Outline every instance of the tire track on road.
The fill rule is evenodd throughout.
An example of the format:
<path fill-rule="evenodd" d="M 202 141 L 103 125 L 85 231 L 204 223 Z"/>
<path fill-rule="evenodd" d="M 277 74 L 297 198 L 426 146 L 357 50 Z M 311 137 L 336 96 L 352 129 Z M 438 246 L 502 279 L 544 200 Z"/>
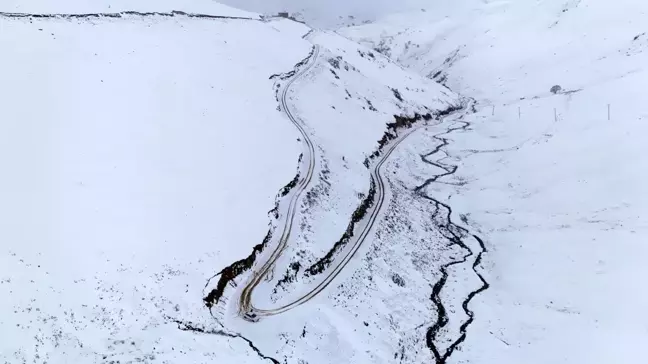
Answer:
<path fill-rule="evenodd" d="M 292 301 L 272 309 L 263 309 L 255 307 L 252 303 L 252 293 L 255 287 L 259 285 L 263 279 L 270 271 L 274 264 L 285 248 L 290 231 L 283 231 L 287 235 L 260 271 L 254 273 L 252 281 L 244 287 L 239 302 L 239 315 L 249 321 L 255 321 L 264 316 L 270 316 L 280 314 L 308 302 L 325 289 L 342 271 L 357 253 L 374 227 L 385 203 L 386 191 L 385 182 L 382 176 L 382 167 L 396 149 L 406 138 L 425 124 L 413 124 L 422 119 L 427 121 L 433 119 L 431 114 L 423 115 L 417 114 L 411 118 L 396 116 L 396 122 L 379 143 L 379 151 L 372 154 L 372 158 L 380 157 L 371 170 L 370 185 L 370 191 L 374 191 L 376 198 L 374 202 L 372 193 L 366 198 L 371 198 L 368 209 L 371 209 L 369 217 L 358 222 L 364 225 L 350 247 L 339 257 L 332 261 L 333 266 L 326 266 L 327 274 L 316 286 Z M 460 108 L 451 104 L 448 109 L 435 113 L 437 119 L 459 109 Z M 291 118 L 285 96 L 287 91 L 287 86 L 282 93 L 282 105 Z M 292 229 L 292 223 L 284 226 L 288 229 Z M 355 229 L 355 224 L 351 224 L 351 229 Z M 301 125 L 297 127 L 302 131 Z M 386 150 L 381 150 L 386 146 Z"/>
<path fill-rule="evenodd" d="M 381 175 L 383 165 L 389 158 L 395 149 L 410 135 L 422 125 L 413 125 L 417 120 L 432 120 L 432 114 L 423 115 L 417 114 L 412 118 L 395 116 L 396 122 L 392 124 L 379 144 L 379 151 L 371 156 L 376 157 L 381 157 L 376 163 L 371 171 L 370 184 L 370 190 L 376 194 L 376 199 L 369 200 L 367 209 L 371 210 L 368 218 L 359 220 L 360 224 L 364 224 L 353 243 L 344 253 L 342 257 L 336 257 L 333 267 L 327 266 L 327 274 L 316 286 L 292 301 L 275 308 L 269 309 L 253 307 L 252 296 L 254 290 L 272 270 L 276 262 L 285 249 L 290 236 L 296 211 L 292 207 L 297 201 L 303 189 L 299 189 L 291 202 L 282 234 L 277 247 L 259 270 L 254 272 L 251 279 L 242 290 L 238 304 L 239 315 L 249 321 L 255 321 L 264 316 L 270 316 L 280 314 L 307 302 L 324 290 L 342 271 L 357 253 L 372 230 L 384 205 L 386 192 L 384 180 Z M 311 148 L 308 156 L 309 162 L 309 169 L 306 181 L 310 182 L 314 168 L 315 158 L 315 152 L 311 141 L 299 120 L 293 115 L 287 102 L 287 94 L 291 85 L 303 75 L 315 64 L 319 53 L 319 47 L 315 46 L 314 51 L 308 61 L 298 64 L 295 70 L 286 74 L 272 76 L 284 79 L 290 77 L 290 81 L 281 88 L 279 101 L 283 110 L 303 135 L 305 143 Z M 436 113 L 437 118 L 456 110 L 456 106 L 450 105 L 448 109 Z M 353 217 L 350 229 L 354 230 Z M 298 71 L 298 67 L 305 64 L 305 67 Z M 306 38 L 313 33 L 309 32 L 304 37 Z M 407 130 L 399 133 L 399 129 Z M 382 147 L 388 147 L 383 152 Z"/>
<path fill-rule="evenodd" d="M 252 281 L 258 283 L 270 270 L 276 260 L 280 255 L 290 235 L 290 227 L 294 219 L 298 198 L 311 182 L 315 165 L 315 149 L 306 131 L 303 127 L 288 109 L 286 100 L 288 91 L 293 82 L 310 69 L 317 59 L 319 52 L 319 46 L 314 46 L 306 57 L 295 65 L 292 71 L 282 74 L 271 75 L 269 79 L 276 79 L 280 81 L 289 80 L 281 90 L 281 106 L 291 122 L 296 126 L 302 135 L 306 151 L 300 157 L 300 162 L 306 159 L 307 171 L 302 179 L 298 177 L 303 174 L 298 172 L 296 177 L 298 181 L 295 185 L 293 180 L 285 187 L 281 189 L 278 198 L 285 196 L 292 192 L 289 201 L 289 207 L 281 236 L 277 247 L 269 259 L 262 267 L 260 271 L 253 273 Z M 272 239 L 274 234 L 271 228 L 262 243 L 254 247 L 251 255 L 228 266 L 207 281 L 206 288 L 210 285 L 212 280 L 219 277 L 216 287 L 210 291 L 203 299 L 206 305 L 211 311 L 215 305 L 220 302 L 228 284 L 234 284 L 234 280 L 252 267 L 267 245 Z M 249 296 L 252 292 L 244 292 Z"/>
<path fill-rule="evenodd" d="M 359 250 L 374 226 L 385 202 L 385 186 L 383 178 L 381 177 L 382 167 L 396 148 L 413 132 L 419 128 L 413 128 L 397 138 L 399 139 L 391 145 L 372 171 L 370 183 L 372 187 L 376 185 L 376 190 L 378 198 L 376 203 L 366 224 L 352 246 L 343 257 L 337 259 L 336 264 L 329 272 L 324 279 L 313 288 L 305 294 L 289 303 L 273 309 L 259 309 L 252 306 L 249 299 L 247 305 L 241 305 L 240 310 L 246 310 L 243 316 L 254 320 L 261 316 L 268 316 L 280 314 L 307 302 L 316 296 L 322 291 L 338 276 Z"/>
<path fill-rule="evenodd" d="M 282 110 L 290 120 L 294 124 L 301 134 L 307 151 L 305 155 L 308 162 L 307 170 L 305 178 L 298 183 L 296 190 L 290 201 L 283 230 L 276 249 L 271 254 L 267 261 L 263 264 L 259 270 L 253 273 L 251 281 L 243 288 L 239 301 L 239 314 L 245 319 L 254 321 L 256 318 L 254 309 L 251 302 L 252 294 L 255 288 L 271 270 L 285 249 L 291 234 L 294 221 L 297 210 L 297 203 L 301 195 L 309 185 L 312 180 L 314 172 L 316 159 L 315 148 L 307 132 L 299 119 L 293 114 L 288 105 L 287 96 L 292 84 L 309 71 L 315 65 L 318 58 L 320 49 L 318 45 L 314 45 L 311 54 L 305 59 L 295 66 L 295 70 L 283 75 L 275 75 L 270 78 L 277 77 L 282 80 L 289 79 L 287 83 L 282 86 L 280 101 Z M 304 37 L 308 36 L 311 33 L 307 33 Z"/>

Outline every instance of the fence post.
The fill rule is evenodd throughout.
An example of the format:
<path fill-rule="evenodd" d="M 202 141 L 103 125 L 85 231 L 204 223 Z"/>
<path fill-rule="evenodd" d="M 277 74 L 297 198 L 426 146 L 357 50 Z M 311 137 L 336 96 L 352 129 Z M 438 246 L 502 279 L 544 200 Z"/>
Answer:
<path fill-rule="evenodd" d="M 557 121 L 557 111 L 555 107 L 554 109 L 554 117 L 556 123 Z"/>
<path fill-rule="evenodd" d="M 611 118 L 610 104 L 607 104 L 608 120 L 608 122 Z"/>

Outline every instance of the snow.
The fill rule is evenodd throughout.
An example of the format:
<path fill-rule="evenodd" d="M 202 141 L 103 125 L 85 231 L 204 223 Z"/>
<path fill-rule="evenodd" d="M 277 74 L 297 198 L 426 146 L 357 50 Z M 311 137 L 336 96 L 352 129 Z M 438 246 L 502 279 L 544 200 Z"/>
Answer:
<path fill-rule="evenodd" d="M 295 230 L 272 273 L 255 290 L 252 297 L 255 307 L 263 310 L 279 307 L 303 295 L 323 280 L 322 276 L 305 276 L 305 270 L 328 252 L 347 228 L 351 216 L 369 190 L 369 170 L 364 164 L 365 158 L 375 150 L 386 129 L 386 124 L 394 122 L 394 115 L 410 115 L 443 110 L 459 102 L 457 96 L 437 83 L 423 79 L 376 53 L 331 32 L 315 31 L 306 38 L 320 48 L 319 56 L 312 68 L 292 84 L 288 94 L 291 111 L 304 125 L 316 147 L 316 182 L 301 201 Z M 352 360 L 356 362 L 386 362 L 400 346 L 394 337 L 401 336 L 407 340 L 416 340 L 419 347 L 426 345 L 411 332 L 402 333 L 398 330 L 380 330 L 391 320 L 385 315 L 398 304 L 368 305 L 372 285 L 368 289 L 365 272 L 367 245 L 324 293 L 289 312 L 252 323 L 240 320 L 235 302 L 242 288 L 227 290 L 228 304 L 214 310 L 218 319 L 250 339 L 267 355 L 294 362 L 307 357 L 310 363 L 326 363 Z M 301 267 L 289 284 L 279 284 L 280 280 L 290 272 L 289 265 L 298 262 Z M 422 310 L 418 300 L 405 308 L 430 313 L 424 302 Z M 420 280 L 426 282 L 431 279 L 432 269 L 421 273 Z M 396 99 L 393 88 L 401 90 L 403 101 Z M 400 237 L 391 237 L 382 244 L 393 244 Z M 276 237 L 266 249 L 271 252 L 276 246 Z M 244 277 L 236 281 L 239 288 L 247 282 Z M 411 250 L 422 249 L 420 244 L 407 246 Z M 386 298 L 379 289 L 375 300 Z M 358 306 L 367 312 L 358 318 Z M 389 271 L 384 277 L 387 282 L 393 281 Z M 421 295 L 423 301 L 428 301 L 429 292 Z M 347 287 L 358 285 L 355 293 Z M 418 240 L 425 232 L 417 230 Z M 367 241 L 374 241 L 375 230 Z M 426 202 L 421 209 L 429 213 Z M 424 357 L 429 358 L 428 351 L 421 351 Z M 373 323 L 368 329 L 363 320 Z M 436 267 L 438 260 L 432 259 L 431 264 Z M 406 255 L 404 248 L 397 253 Z M 424 250 L 432 250 L 434 246 L 430 245 Z M 389 290 L 386 295 L 394 299 Z M 412 322 L 420 317 L 412 316 Z"/>
<path fill-rule="evenodd" d="M 4 12 L 41 14 L 62 14 L 115 13 L 124 11 L 157 12 L 185 11 L 184 12 L 233 17 L 258 18 L 258 14 L 241 10 L 210 0 L 187 0 L 183 1 L 171 0 L 67 0 L 63 1 L 41 0 L 4 0 L 0 7 L 0 11 Z"/>
<path fill-rule="evenodd" d="M 469 130 L 451 132 L 446 162 L 460 166 L 457 173 L 430 186 L 427 192 L 453 206 L 456 222 L 463 214 L 471 229 L 486 239 L 488 250 L 480 267 L 491 287 L 476 297 L 470 306 L 476 315 L 464 345 L 447 361 L 454 363 L 579 363 L 641 362 L 641 346 L 648 338 L 645 309 L 648 299 L 640 278 L 648 273 L 642 258 L 646 256 L 648 201 L 641 182 L 645 177 L 647 148 L 640 135 L 646 134 L 648 113 L 641 91 L 648 82 L 648 45 L 644 36 L 647 5 L 629 0 L 616 3 L 594 0 L 582 1 L 495 2 L 482 4 L 467 1 L 441 7 L 436 12 L 397 15 L 371 25 L 340 30 L 344 35 L 380 50 L 414 71 L 443 81 L 452 90 L 477 99 L 477 112 L 461 118 L 471 124 Z M 457 336 L 457 326 L 467 318 L 456 299 L 479 286 L 472 271 L 458 266 L 442 298 L 455 313 L 441 341 Z M 433 136 L 460 122 L 458 115 L 426 134 Z M 429 143 L 411 143 L 421 154 L 430 148 Z M 562 85 L 563 92 L 554 95 L 548 91 L 554 85 Z"/>
<path fill-rule="evenodd" d="M 369 171 L 363 164 L 366 157 L 375 149 L 386 128 L 386 123 L 393 122 L 393 115 L 412 115 L 416 112 L 425 112 L 428 106 L 430 110 L 443 109 L 455 100 L 452 93 L 433 82 L 427 82 L 363 48 L 333 33 L 317 32 L 312 36 L 312 42 L 325 48 L 315 70 L 307 77 L 297 83 L 300 101 L 295 104 L 296 112 L 313 132 L 316 142 L 322 150 L 321 170 L 325 171 L 327 182 L 322 182 L 327 206 L 322 207 L 327 217 L 307 221 L 314 231 L 306 240 L 314 240 L 315 244 L 298 242 L 294 245 L 300 248 L 309 247 L 308 252 L 321 257 L 329 250 L 332 243 L 338 240 L 346 228 L 349 218 L 360 202 L 360 195 L 366 195 L 369 188 Z M 394 95 L 392 88 L 402 89 L 404 102 L 400 102 Z M 307 214 L 315 213 L 318 207 L 304 206 Z M 340 64 L 339 69 L 330 63 L 331 59 L 338 60 Z"/>
<path fill-rule="evenodd" d="M 129 16 L 121 19 L 0 19 L 0 47 L 4 50 L 0 63 L 0 97 L 3 101 L 0 128 L 0 160 L 4 177 L 0 183 L 0 238 L 3 242 L 0 261 L 1 331 L 0 357 L 3 361 L 98 362 L 105 360 L 132 360 L 204 362 L 210 358 L 234 358 L 235 362 L 259 359 L 244 341 L 214 337 L 204 338 L 180 331 L 166 317 L 208 321 L 210 317 L 202 302 L 202 289 L 208 278 L 226 265 L 245 256 L 267 233 L 267 211 L 272 207 L 278 190 L 293 177 L 300 149 L 295 128 L 277 111 L 269 76 L 278 70 L 290 69 L 311 48 L 297 33 L 276 31 L 262 22 Z"/>
<path fill-rule="evenodd" d="M 7 51 L 0 62 L 1 76 L 3 107 L 0 134 L 0 153 L 7 177 L 0 184 L 3 207 L 0 226 L 4 250 L 0 272 L 3 314 L 1 356 L 4 361 L 93 362 L 128 361 L 159 362 L 263 361 L 262 355 L 298 363 L 303 357 L 316 364 L 353 357 L 361 362 L 390 357 L 399 344 L 388 340 L 393 331 L 379 331 L 385 317 L 367 329 L 345 302 L 334 302 L 346 289 L 345 281 L 362 270 L 364 250 L 325 293 L 289 313 L 251 324 L 238 317 L 225 317 L 223 329 L 204 306 L 205 283 L 226 266 L 249 255 L 266 234 L 269 223 L 278 223 L 269 212 L 278 201 L 277 192 L 293 178 L 302 147 L 296 128 L 278 110 L 277 81 L 269 76 L 289 71 L 317 44 L 321 50 L 313 68 L 289 90 L 288 103 L 317 146 L 316 181 L 311 198 L 300 201 L 300 226 L 276 268 L 277 273 L 254 294 L 255 303 L 264 308 L 292 299 L 322 278 L 304 276 L 302 271 L 296 282 L 271 294 L 289 261 L 300 259 L 305 268 L 327 252 L 346 230 L 351 215 L 369 189 L 369 171 L 364 163 L 396 115 L 435 112 L 458 102 L 455 94 L 336 34 L 309 30 L 306 26 L 285 20 L 255 21 L 125 14 L 122 18 L 0 18 L 0 46 Z M 227 292 L 227 312 L 236 311 L 235 289 Z M 372 352 L 374 336 L 386 343 Z M 381 306 L 365 313 L 382 316 Z M 420 279 L 427 281 L 434 273 L 425 272 Z M 58 7 L 51 12 L 77 12 Z M 239 278 L 244 283 L 251 271 Z M 231 336 L 219 336 L 219 329 Z"/>
<path fill-rule="evenodd" d="M 309 22 L 325 28 L 383 18 L 374 23 L 330 32 L 275 17 L 269 21 L 126 15 L 120 18 L 0 18 L 0 160 L 5 178 L 0 180 L 0 296 L 0 360 L 7 362 L 171 362 L 404 363 L 439 362 L 429 343 L 442 354 L 458 345 L 446 363 L 640 363 L 641 345 L 648 339 L 645 290 L 648 196 L 643 190 L 648 112 L 642 91 L 648 80 L 647 5 L 634 1 L 573 0 L 425 2 L 311 2 L 246 0 L 231 3 L 259 13 L 298 12 Z M 293 301 L 322 281 L 325 275 L 306 275 L 305 270 L 328 252 L 348 228 L 350 219 L 368 193 L 371 170 L 364 165 L 395 116 L 433 113 L 461 104 L 463 111 L 401 131 L 380 172 L 387 184 L 385 206 L 357 255 L 321 294 L 290 311 L 249 323 L 240 317 L 236 300 L 255 269 L 236 277 L 211 315 L 202 301 L 221 269 L 249 256 L 254 246 L 284 221 L 287 200 L 277 192 L 304 169 L 302 136 L 280 108 L 283 77 L 315 48 L 318 56 L 288 89 L 287 105 L 316 147 L 314 181 L 299 200 L 295 226 L 280 259 L 252 295 L 255 308 L 270 309 Z M 187 12 L 256 19 L 258 15 L 209 1 L 11 1 L 0 4 L 0 12 L 47 13 Z M 256 269 L 273 250 L 278 240 L 275 236 L 256 261 Z M 470 299 L 483 285 L 481 275 L 491 286 Z M 470 318 L 464 343 L 459 341 Z"/>
<path fill-rule="evenodd" d="M 313 26 L 321 28 L 332 29 L 342 26 L 362 24 L 366 22 L 373 21 L 392 13 L 407 11 L 421 11 L 421 9 L 430 8 L 435 5 L 426 0 L 402 0 L 398 1 L 386 0 L 373 0 L 369 2 L 365 0 L 334 0 L 328 1 L 306 0 L 221 0 L 222 3 L 239 8 L 270 15 L 275 15 L 281 12 L 287 12 L 292 16 Z"/>

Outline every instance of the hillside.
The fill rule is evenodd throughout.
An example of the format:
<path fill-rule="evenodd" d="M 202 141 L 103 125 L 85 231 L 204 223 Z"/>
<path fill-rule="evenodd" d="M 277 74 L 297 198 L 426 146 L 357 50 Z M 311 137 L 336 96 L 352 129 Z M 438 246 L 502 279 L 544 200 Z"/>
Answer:
<path fill-rule="evenodd" d="M 115 13 L 125 11 L 154 12 L 163 12 L 182 11 L 190 13 L 199 13 L 219 16 L 242 17 L 259 18 L 258 12 L 250 12 L 227 6 L 219 2 L 208 0 L 188 0 L 184 1 L 170 0 L 69 0 L 53 2 L 48 0 L 32 0 L 28 1 L 16 0 L 4 0 L 0 8 L 1 12 L 10 13 L 53 14 L 57 13 L 66 14 Z"/>
<path fill-rule="evenodd" d="M 0 182 L 2 259 L 0 270 L 2 301 L 0 358 L 7 362 L 214 362 L 296 362 L 327 363 L 332 360 L 385 361 L 406 344 L 389 339 L 397 332 L 409 347 L 426 348 L 413 332 L 385 331 L 378 326 L 391 319 L 386 307 L 367 307 L 360 318 L 350 305 L 359 305 L 371 290 L 356 298 L 345 287 L 347 279 L 392 281 L 392 274 L 357 276 L 367 248 L 386 212 L 380 206 L 390 196 L 380 167 L 408 134 L 462 104 L 458 96 L 436 83 L 405 70 L 388 59 L 334 33 L 317 31 L 289 20 L 267 19 L 225 7 L 190 3 L 178 9 L 166 3 L 109 4 L 78 1 L 58 6 L 52 3 L 3 4 L 0 22 L 1 70 L 0 95 L 3 101 L 0 147 L 6 178 Z M 273 251 L 279 256 L 251 299 L 254 305 L 266 307 L 302 296 L 300 292 L 334 282 L 329 288 L 304 297 L 309 301 L 296 309 L 252 323 L 236 308 L 241 291 L 227 288 L 218 303 L 207 299 L 226 271 L 251 257 L 258 259 L 224 283 L 244 287 L 260 271 Z M 285 280 L 282 273 L 296 265 L 317 267 Z M 434 269 L 419 272 L 421 280 L 434 280 Z M 268 235 L 281 228 L 293 238 Z M 419 300 L 426 302 L 428 293 L 420 292 Z M 381 337 L 382 345 L 373 344 L 374 337 Z M 417 290 L 416 284 L 399 293 Z M 340 291 L 350 297 L 340 300 Z"/>
<path fill-rule="evenodd" d="M 445 123 L 468 127 L 448 134 L 445 162 L 460 166 L 454 175 L 428 187 L 434 195 L 452 206 L 457 219 L 481 233 L 488 250 L 480 266 L 491 287 L 473 300 L 474 322 L 460 351 L 455 351 L 448 362 L 465 363 L 580 363 L 641 362 L 640 344 L 648 339 L 642 324 L 647 318 L 643 309 L 648 302 L 640 277 L 647 273 L 642 257 L 646 255 L 648 201 L 641 182 L 645 176 L 647 147 L 640 136 L 646 133 L 648 113 L 641 88 L 648 83 L 647 5 L 634 1 L 580 1 L 492 2 L 482 4 L 466 1 L 440 7 L 434 12 L 395 15 L 370 25 L 340 30 L 341 33 L 387 55 L 410 69 L 445 84 L 454 91 L 477 100 L 476 112 Z M 445 293 L 447 306 L 458 308 L 457 295 L 476 284 L 470 271 L 466 279 L 461 269 L 450 272 L 455 282 Z M 467 316 L 462 313 L 446 325 L 444 335 L 454 337 Z M 421 146 L 421 154 L 431 146 Z"/>

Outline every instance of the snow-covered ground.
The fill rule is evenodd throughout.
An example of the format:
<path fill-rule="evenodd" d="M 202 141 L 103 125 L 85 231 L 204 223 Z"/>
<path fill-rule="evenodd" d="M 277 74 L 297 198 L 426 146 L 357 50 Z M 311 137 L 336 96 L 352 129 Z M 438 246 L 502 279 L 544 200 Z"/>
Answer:
<path fill-rule="evenodd" d="M 259 309 L 271 309 L 290 302 L 320 283 L 326 272 L 308 275 L 308 269 L 325 256 L 343 235 L 355 210 L 367 196 L 369 189 L 370 171 L 363 162 L 376 149 L 388 123 L 394 122 L 394 115 L 411 115 L 444 110 L 459 103 L 457 96 L 443 86 L 405 70 L 381 55 L 331 32 L 315 31 L 307 39 L 320 47 L 319 56 L 311 70 L 293 84 L 288 95 L 293 113 L 304 125 L 316 147 L 316 181 L 301 201 L 295 230 L 271 274 L 256 289 L 252 298 Z M 246 322 L 235 316 L 238 290 L 226 290 L 227 303 L 213 310 L 218 320 L 244 334 L 268 355 L 294 362 L 307 359 L 309 363 L 326 363 L 350 360 L 357 362 L 389 362 L 396 351 L 416 345 L 423 357 L 430 357 L 423 340 L 414 332 L 397 327 L 387 330 L 392 308 L 401 303 L 390 305 L 369 305 L 374 274 L 366 274 L 364 257 L 375 239 L 373 233 L 367 246 L 324 293 L 287 313 L 252 323 Z M 421 291 L 417 301 L 408 302 L 407 308 L 427 312 L 424 318 L 415 315 L 407 318 L 412 322 L 404 326 L 414 326 L 434 315 L 427 306 L 429 292 Z M 420 271 L 420 280 L 432 282 L 441 262 L 430 252 L 421 262 L 435 268 Z M 418 231 L 401 234 L 415 244 L 405 244 L 396 251 L 402 254 L 420 247 L 423 232 Z M 378 291 L 375 299 L 380 300 L 394 293 L 391 289 L 386 292 Z M 384 233 L 388 236 L 383 244 L 395 242 L 398 237 Z M 273 251 L 277 240 L 275 235 L 266 249 Z M 247 277 L 243 275 L 237 282 L 237 286 L 245 285 Z M 392 282 L 392 275 L 374 276 Z M 359 307 L 364 307 L 365 312 L 359 317 Z M 349 285 L 358 287 L 353 291 L 348 290 Z M 426 247 L 431 251 L 436 244 Z M 428 214 L 427 207 L 420 208 Z"/>
<path fill-rule="evenodd" d="M 476 113 L 462 117 L 470 125 L 468 130 L 450 133 L 444 163 L 458 165 L 458 172 L 429 186 L 428 192 L 452 205 L 456 221 L 462 221 L 483 237 L 489 250 L 480 263 L 491 288 L 475 298 L 470 306 L 475 318 L 464 344 L 450 357 L 449 362 L 466 363 L 637 363 L 643 361 L 642 346 L 648 339 L 647 295 L 642 279 L 648 272 L 644 260 L 648 253 L 648 195 L 645 191 L 648 145 L 642 140 L 648 129 L 648 111 L 643 90 L 648 83 L 647 4 L 635 1 L 610 2 L 593 0 L 587 1 L 481 2 L 463 1 L 439 7 L 438 11 L 395 16 L 374 24 L 342 30 L 344 34 L 386 54 L 414 70 L 443 82 L 454 91 L 477 99 Z M 467 317 L 455 299 L 479 284 L 467 264 L 450 271 L 448 286 L 442 297 L 455 313 L 445 335 L 456 336 L 456 325 Z M 419 144 L 418 153 L 425 153 L 440 142 L 431 137 L 454 125 L 462 125 L 455 116 L 428 134 L 428 141 Z M 554 95 L 549 90 L 559 84 L 562 90 Z"/>
<path fill-rule="evenodd" d="M 334 29 L 343 26 L 364 24 L 373 21 L 390 14 L 403 12 L 422 11 L 433 9 L 438 5 L 435 1 L 423 0 L 401 0 L 397 1 L 389 0 L 332 0 L 328 1 L 312 0 L 221 0 L 222 3 L 235 7 L 265 14 L 277 14 L 281 12 L 286 12 L 298 19 L 316 27 Z"/>
<path fill-rule="evenodd" d="M 230 1 L 255 14 L 206 0 L 7 1 L 0 4 L 0 13 L 84 13 L 161 12 L 171 16 L 125 13 L 120 17 L 0 17 L 0 166 L 0 242 L 0 360 L 6 362 L 124 362 L 451 363 L 579 363 L 642 362 L 641 343 L 648 341 L 648 297 L 640 279 L 648 273 L 643 260 L 648 253 L 648 196 L 643 189 L 648 111 L 641 89 L 648 84 L 648 5 L 635 1 L 571 0 L 422 2 Z M 295 309 L 254 322 L 243 320 L 236 309 L 240 291 L 280 241 L 271 235 L 260 255 L 251 252 L 285 220 L 290 181 L 298 181 L 305 166 L 303 136 L 290 121 L 298 122 L 314 146 L 314 176 L 297 205 L 295 225 L 279 260 L 251 296 L 255 306 L 267 310 L 293 300 L 319 283 L 328 272 L 312 270 L 348 231 L 352 218 L 370 194 L 370 178 L 377 159 L 369 159 L 397 115 L 434 114 L 460 104 L 465 108 L 441 120 L 422 121 L 386 145 L 391 153 L 379 172 L 386 183 L 384 206 L 359 253 L 323 292 Z M 202 299 L 223 276 L 213 275 L 252 256 L 257 262 L 228 283 L 221 300 L 209 311 Z M 284 10 L 322 27 L 360 23 L 404 10 L 374 23 L 333 32 L 318 30 L 287 20 L 260 21 L 257 14 Z M 176 11 L 252 20 L 207 19 L 186 16 Z M 295 77 L 282 103 L 281 91 L 291 77 Z M 332 256 L 334 264 L 346 246 Z M 304 74 L 290 72 L 307 66 Z"/>
<path fill-rule="evenodd" d="M 210 362 L 215 358 L 259 359 L 243 340 L 196 336 L 179 330 L 165 317 L 191 319 L 210 317 L 202 304 L 202 290 L 207 279 L 219 269 L 246 254 L 265 236 L 268 222 L 267 212 L 273 205 L 278 190 L 293 177 L 301 147 L 295 129 L 276 109 L 270 74 L 290 68 L 311 49 L 295 31 L 256 21 L 127 16 L 120 19 L 0 19 L 0 101 L 0 164 L 3 168 L 0 191 L 0 249 L 0 322 L 2 362 L 98 362 L 147 360 L 151 362 Z"/>
<path fill-rule="evenodd" d="M 84 14 L 95 13 L 113 13 L 125 11 L 154 12 L 163 12 L 180 11 L 222 16 L 259 18 L 257 13 L 241 10 L 210 0 L 186 0 L 182 1 L 174 0 L 66 0 L 62 1 L 40 0 L 4 0 L 0 6 L 0 12 L 29 13 L 33 14 L 54 13 Z"/>
<path fill-rule="evenodd" d="M 225 320 L 225 330 L 211 317 L 202 300 L 207 280 L 232 262 L 245 258 L 266 234 L 278 192 L 294 176 L 302 146 L 296 129 L 278 110 L 276 74 L 289 71 L 317 44 L 322 49 L 314 68 L 290 89 L 289 103 L 317 145 L 317 189 L 327 184 L 326 191 L 301 202 L 303 225 L 276 268 L 279 273 L 303 247 L 302 264 L 310 264 L 330 250 L 343 233 L 369 186 L 369 169 L 364 165 L 395 116 L 437 112 L 457 103 L 457 96 L 442 86 L 401 68 L 386 58 L 334 33 L 314 32 L 305 40 L 308 27 L 286 20 L 261 21 L 194 18 L 177 13 L 172 16 L 126 13 L 119 17 L 55 17 L 35 18 L 0 15 L 2 125 L 0 145 L 5 176 L 0 185 L 3 207 L 0 222 L 3 253 L 0 274 L 3 301 L 1 358 L 9 363 L 26 361 L 69 362 L 211 362 L 218 359 L 233 362 L 280 360 L 326 363 L 351 357 L 360 362 L 388 360 L 400 345 L 378 326 L 355 334 L 358 327 L 367 327 L 333 289 L 296 311 L 257 323 L 247 323 L 238 318 Z M 235 10 L 145 3 L 129 8 L 99 3 L 72 3 L 58 7 L 46 2 L 26 7 L 17 3 L 0 9 L 7 12 L 69 13 L 168 12 L 175 10 L 221 16 L 241 16 Z M 274 304 L 270 292 L 280 274 L 256 294 L 254 299 Z M 275 297 L 288 300 L 294 292 L 284 286 Z M 377 305 L 366 310 L 386 320 L 385 311 Z M 358 271 L 360 260 L 344 271 L 349 276 Z M 312 283 L 320 277 L 299 277 L 297 283 Z M 432 268 L 421 278 L 431 281 L 435 274 Z M 304 345 L 297 345 L 306 331 L 310 334 Z M 383 344 L 373 343 L 377 335 Z"/>

